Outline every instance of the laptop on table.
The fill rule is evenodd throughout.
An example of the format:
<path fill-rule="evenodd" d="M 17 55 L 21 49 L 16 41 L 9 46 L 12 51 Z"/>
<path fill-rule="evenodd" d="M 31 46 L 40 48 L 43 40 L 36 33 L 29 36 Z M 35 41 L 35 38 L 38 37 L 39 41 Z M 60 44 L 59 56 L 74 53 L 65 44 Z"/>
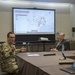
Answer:
<path fill-rule="evenodd" d="M 74 61 L 71 67 L 64 68 L 60 68 L 60 70 L 67 72 L 71 74 L 75 74 L 75 61 Z"/>

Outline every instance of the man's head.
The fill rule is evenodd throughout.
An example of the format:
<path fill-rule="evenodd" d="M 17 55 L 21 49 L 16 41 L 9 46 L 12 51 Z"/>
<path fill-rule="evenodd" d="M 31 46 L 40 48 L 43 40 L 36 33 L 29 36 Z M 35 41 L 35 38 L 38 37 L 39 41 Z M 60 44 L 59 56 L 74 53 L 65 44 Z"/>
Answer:
<path fill-rule="evenodd" d="M 13 44 L 15 40 L 15 34 L 13 32 L 9 32 L 7 35 L 7 40 L 9 44 Z"/>
<path fill-rule="evenodd" d="M 65 34 L 61 32 L 61 33 L 58 34 L 58 38 L 59 40 L 63 40 L 65 36 Z"/>

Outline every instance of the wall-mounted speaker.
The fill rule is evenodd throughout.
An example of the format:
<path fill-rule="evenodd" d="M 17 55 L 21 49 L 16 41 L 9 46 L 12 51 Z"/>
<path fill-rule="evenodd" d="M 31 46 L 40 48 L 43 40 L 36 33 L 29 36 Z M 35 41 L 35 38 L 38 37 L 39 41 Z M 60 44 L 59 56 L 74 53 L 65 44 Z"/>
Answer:
<path fill-rule="evenodd" d="M 75 32 L 75 27 L 72 27 L 72 32 Z"/>

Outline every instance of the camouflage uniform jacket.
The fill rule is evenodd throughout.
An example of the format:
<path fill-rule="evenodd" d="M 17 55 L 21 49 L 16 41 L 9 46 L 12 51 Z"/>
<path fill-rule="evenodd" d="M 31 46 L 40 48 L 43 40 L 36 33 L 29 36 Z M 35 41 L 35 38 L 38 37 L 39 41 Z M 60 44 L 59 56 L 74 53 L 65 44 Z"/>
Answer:
<path fill-rule="evenodd" d="M 1 56 L 2 65 L 1 63 L 2 70 L 6 72 L 11 73 L 18 70 L 18 67 L 17 62 L 15 57 L 16 53 L 20 51 L 20 49 L 17 49 L 13 51 L 11 46 L 13 45 L 11 45 L 6 42 L 2 44 L 0 52 L 1 53 L 0 57 Z"/>

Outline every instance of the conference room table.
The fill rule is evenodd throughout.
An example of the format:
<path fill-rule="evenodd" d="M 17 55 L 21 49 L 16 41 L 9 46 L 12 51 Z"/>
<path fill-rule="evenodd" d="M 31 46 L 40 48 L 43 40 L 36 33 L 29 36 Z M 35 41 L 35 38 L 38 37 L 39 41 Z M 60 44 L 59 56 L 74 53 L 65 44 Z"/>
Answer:
<path fill-rule="evenodd" d="M 60 58 L 63 58 L 61 51 L 59 52 L 30 52 L 22 53 L 18 53 L 17 56 L 16 56 L 19 67 L 21 74 L 22 75 L 73 75 L 71 74 L 70 74 L 61 70 L 60 69 L 60 68 L 69 67 L 73 64 L 59 64 Z M 64 54 L 67 56 L 75 56 L 75 51 L 64 51 Z M 57 55 L 43 56 L 46 54 L 55 54 Z"/>

